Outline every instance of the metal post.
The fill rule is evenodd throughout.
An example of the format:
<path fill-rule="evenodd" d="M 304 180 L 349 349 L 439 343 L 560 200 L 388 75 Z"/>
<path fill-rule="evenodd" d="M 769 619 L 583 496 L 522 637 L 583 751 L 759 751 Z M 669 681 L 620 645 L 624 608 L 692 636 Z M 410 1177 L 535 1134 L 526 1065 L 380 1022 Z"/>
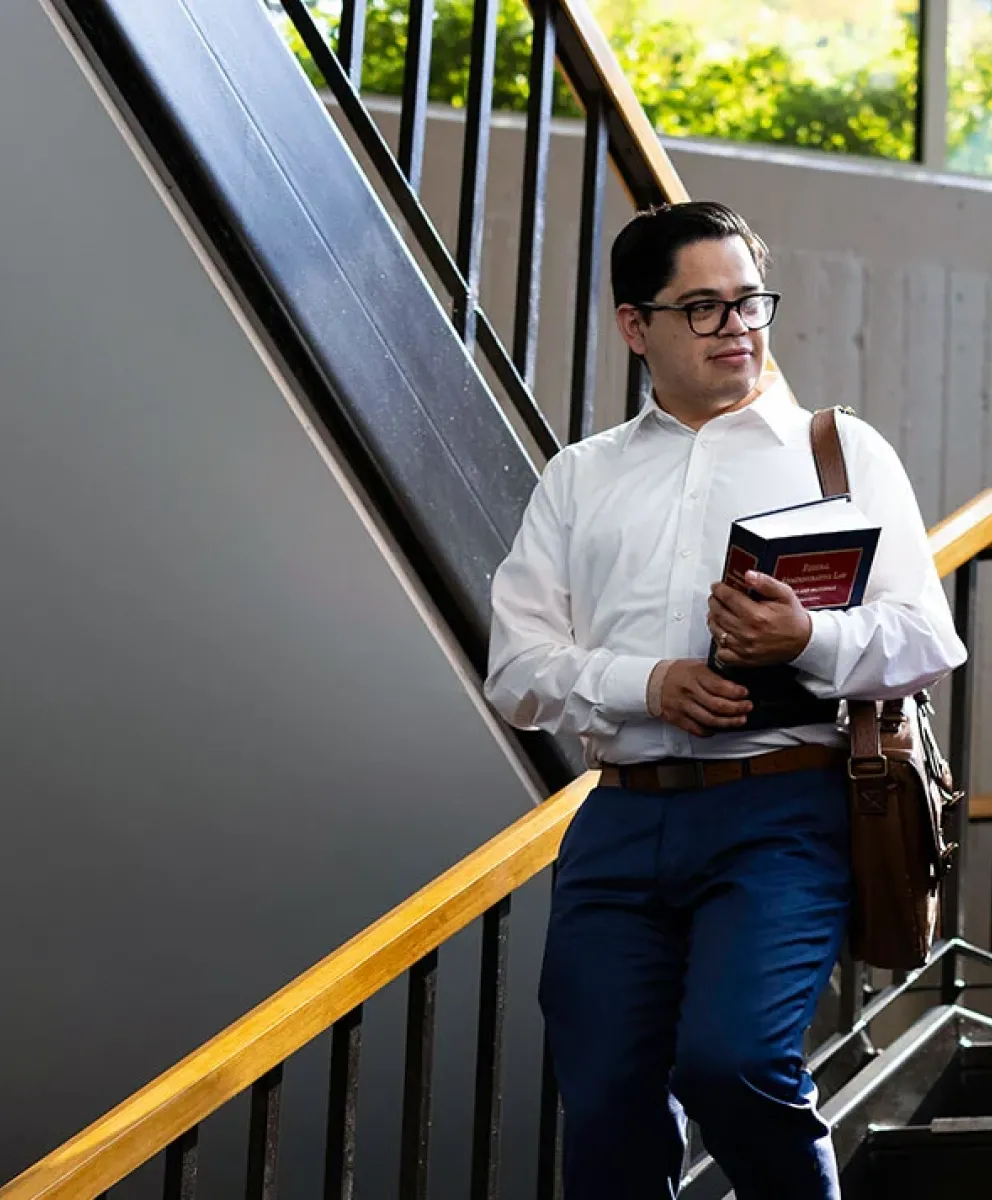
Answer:
<path fill-rule="evenodd" d="M 324 1200 L 352 1200 L 354 1190 L 357 1102 L 363 1010 L 361 1004 L 334 1024 L 332 1029 L 325 1169 Z"/>
<path fill-rule="evenodd" d="M 340 62 L 357 94 L 361 90 L 366 25 L 366 0 L 345 0 L 340 22 L 337 52 Z"/>
<path fill-rule="evenodd" d="M 939 171 L 945 170 L 947 165 L 947 57 L 949 10 L 949 0 L 920 0 L 920 31 L 919 46 L 915 158 L 926 167 Z"/>
<path fill-rule="evenodd" d="M 477 1048 L 470 1200 L 499 1200 L 500 1190 L 499 1182 L 502 1102 L 502 1067 L 507 988 L 508 944 L 510 900 L 508 896 L 486 912 L 483 921 L 483 943 Z"/>
<path fill-rule="evenodd" d="M 433 950 L 410 969 L 407 1020 L 407 1037 L 401 1133 L 399 1200 L 426 1200 L 427 1193 L 431 1120 L 432 1087 L 436 1022 L 438 952 Z"/>
<path fill-rule="evenodd" d="M 554 98 L 556 32 L 554 21 L 554 0 L 532 0 L 534 27 L 524 165 L 514 340 L 514 362 L 529 388 L 533 389 L 536 375 L 543 253 L 545 230 L 551 124 Z"/>
<path fill-rule="evenodd" d="M 977 583 L 977 562 L 972 559 L 959 567 L 955 575 L 954 614 L 956 630 L 969 652 L 969 660 L 955 672 L 952 683 L 949 762 L 956 786 L 966 793 L 964 799 L 948 814 L 946 834 L 949 841 L 958 843 L 958 848 L 942 889 L 942 919 L 944 936 L 950 938 L 962 936 L 964 928 L 964 890 L 966 851 L 968 828 L 968 790 L 970 783 L 973 687 L 975 668 L 973 656 Z M 959 994 L 957 956 L 949 953 L 942 963 L 942 1002 L 953 1003 Z"/>
<path fill-rule="evenodd" d="M 609 137 L 607 119 L 608 99 L 602 90 L 597 90 L 586 98 L 587 108 L 580 231 L 572 380 L 568 440 L 573 443 L 591 434 L 594 428 L 596 379 L 603 215 L 606 175 L 609 153 Z"/>
<path fill-rule="evenodd" d="M 413 190 L 420 193 L 426 132 L 426 123 L 433 35 L 434 0 L 411 0 L 408 18 L 408 31 L 398 160 Z"/>
<path fill-rule="evenodd" d="M 465 139 L 458 233 L 457 262 L 466 282 L 465 293 L 455 297 L 453 316 L 455 328 L 471 351 L 476 341 L 476 313 L 479 297 L 485 229 L 485 207 L 488 173 L 499 6 L 496 0 L 475 0 L 471 49 L 471 64 L 466 111 Z"/>

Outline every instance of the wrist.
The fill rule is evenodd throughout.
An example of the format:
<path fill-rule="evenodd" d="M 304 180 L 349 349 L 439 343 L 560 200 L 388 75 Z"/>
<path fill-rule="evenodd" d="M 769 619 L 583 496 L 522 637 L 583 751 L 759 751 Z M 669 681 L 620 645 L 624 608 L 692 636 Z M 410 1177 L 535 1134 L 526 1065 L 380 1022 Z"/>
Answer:
<path fill-rule="evenodd" d="M 652 670 L 648 680 L 646 698 L 648 715 L 658 719 L 661 713 L 663 689 L 667 675 L 675 660 L 663 660 L 658 662 Z"/>

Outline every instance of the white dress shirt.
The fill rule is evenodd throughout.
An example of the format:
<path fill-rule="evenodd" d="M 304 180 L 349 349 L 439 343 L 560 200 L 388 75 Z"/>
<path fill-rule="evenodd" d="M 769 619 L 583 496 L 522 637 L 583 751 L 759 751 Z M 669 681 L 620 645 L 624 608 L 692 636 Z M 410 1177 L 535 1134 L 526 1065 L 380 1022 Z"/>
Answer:
<path fill-rule="evenodd" d="M 816 499 L 821 495 L 809 440 L 811 414 L 793 403 L 784 385 L 775 382 L 749 406 L 713 419 L 696 433 L 649 401 L 634 420 L 565 448 L 549 462 L 529 504 L 510 554 L 495 575 L 487 699 L 514 726 L 580 735 L 589 765 L 642 762 L 670 756 L 710 758 L 744 757 L 799 743 L 838 744 L 843 736 L 833 725 L 719 733 L 700 739 L 647 714 L 649 675 L 660 660 L 706 657 L 710 645 L 706 608 L 712 584 L 721 578 L 731 522 L 743 516 Z M 930 684 L 966 660 L 936 571 L 915 496 L 898 456 L 878 432 L 854 416 L 838 414 L 853 500 L 882 530 L 863 605 L 848 611 L 813 611 L 811 641 L 794 662 L 804 685 L 821 698 L 898 698 Z"/>

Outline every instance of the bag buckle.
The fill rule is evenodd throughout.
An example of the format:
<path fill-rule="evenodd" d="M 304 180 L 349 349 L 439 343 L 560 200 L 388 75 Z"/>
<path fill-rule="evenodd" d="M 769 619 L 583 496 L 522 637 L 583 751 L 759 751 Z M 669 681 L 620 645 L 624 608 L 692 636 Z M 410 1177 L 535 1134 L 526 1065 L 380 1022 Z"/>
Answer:
<path fill-rule="evenodd" d="M 854 781 L 864 778 L 883 778 L 888 775 L 889 763 L 884 755 L 853 759 L 849 759 L 847 768 L 849 778 Z"/>

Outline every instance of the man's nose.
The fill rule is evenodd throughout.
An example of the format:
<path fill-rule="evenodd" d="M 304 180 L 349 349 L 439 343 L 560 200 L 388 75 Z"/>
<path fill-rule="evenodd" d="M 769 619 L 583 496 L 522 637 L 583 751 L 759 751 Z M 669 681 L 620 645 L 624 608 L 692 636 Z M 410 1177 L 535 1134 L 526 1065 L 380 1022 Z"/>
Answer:
<path fill-rule="evenodd" d="M 732 309 L 729 313 L 726 323 L 721 331 L 721 336 L 737 336 L 749 332 L 748 327 L 740 314 L 736 309 Z"/>

